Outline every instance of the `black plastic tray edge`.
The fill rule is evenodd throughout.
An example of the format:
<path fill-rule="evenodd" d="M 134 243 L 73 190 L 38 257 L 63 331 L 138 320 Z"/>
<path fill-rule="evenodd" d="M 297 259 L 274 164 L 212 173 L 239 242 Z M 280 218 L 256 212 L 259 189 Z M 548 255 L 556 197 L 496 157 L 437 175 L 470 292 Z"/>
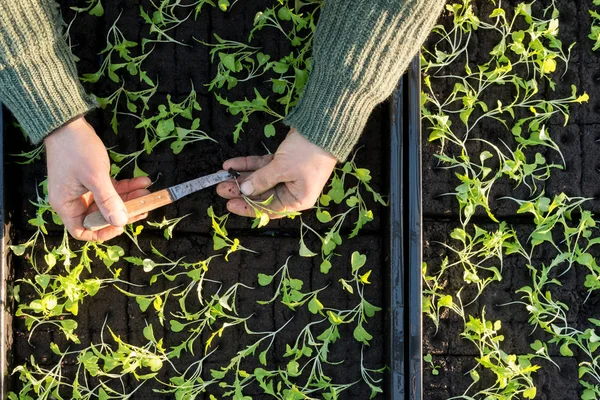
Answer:
<path fill-rule="evenodd" d="M 421 154 L 421 126 L 420 103 L 421 88 L 420 67 L 420 57 L 416 56 L 411 63 L 407 72 L 400 81 L 390 103 L 389 179 L 388 236 L 386 241 L 388 260 L 388 274 L 386 281 L 386 343 L 388 372 L 385 387 L 386 398 L 392 400 L 422 400 L 422 319 L 421 314 L 422 286 L 421 275 L 422 253 Z"/>

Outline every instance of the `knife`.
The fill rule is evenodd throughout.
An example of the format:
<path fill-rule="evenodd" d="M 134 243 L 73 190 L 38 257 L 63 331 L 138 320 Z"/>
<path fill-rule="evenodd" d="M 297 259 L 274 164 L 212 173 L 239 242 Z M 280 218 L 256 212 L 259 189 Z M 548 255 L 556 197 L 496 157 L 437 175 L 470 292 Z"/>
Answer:
<path fill-rule="evenodd" d="M 128 201 L 124 203 L 128 213 L 129 218 L 151 211 L 155 209 L 172 203 L 190 194 L 232 178 L 237 178 L 240 174 L 231 169 L 227 171 L 222 171 L 198 178 Z M 83 225 L 86 229 L 94 231 L 102 229 L 112 225 L 104 219 L 99 210 L 86 216 L 84 220 Z"/>

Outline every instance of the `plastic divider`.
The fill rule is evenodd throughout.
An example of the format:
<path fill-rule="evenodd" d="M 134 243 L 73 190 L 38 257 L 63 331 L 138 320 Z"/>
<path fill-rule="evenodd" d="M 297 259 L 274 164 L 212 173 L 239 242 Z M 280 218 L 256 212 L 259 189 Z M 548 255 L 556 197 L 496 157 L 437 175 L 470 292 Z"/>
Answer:
<path fill-rule="evenodd" d="M 389 195 L 387 244 L 388 266 L 386 285 L 387 308 L 386 313 L 386 341 L 388 371 L 385 388 L 389 400 L 422 399 L 422 316 L 421 312 L 422 292 L 421 267 L 422 261 L 422 218 L 421 183 L 420 59 L 418 55 L 412 61 L 408 71 L 399 83 L 398 87 L 392 97 L 390 114 L 389 167 Z"/>

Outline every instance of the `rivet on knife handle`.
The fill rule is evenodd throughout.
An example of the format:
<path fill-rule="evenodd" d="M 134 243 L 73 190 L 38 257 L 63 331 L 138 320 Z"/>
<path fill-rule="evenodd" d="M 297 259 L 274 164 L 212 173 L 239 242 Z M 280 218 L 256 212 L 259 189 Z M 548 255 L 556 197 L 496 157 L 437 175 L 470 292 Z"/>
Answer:
<path fill-rule="evenodd" d="M 153 210 L 173 202 L 173 201 L 167 189 L 165 189 L 128 201 L 124 203 L 128 213 L 128 217 L 132 218 L 136 216 Z M 86 216 L 84 220 L 83 225 L 86 229 L 94 231 L 102 229 L 110 226 L 110 224 L 102 215 L 99 211 L 97 211 Z"/>

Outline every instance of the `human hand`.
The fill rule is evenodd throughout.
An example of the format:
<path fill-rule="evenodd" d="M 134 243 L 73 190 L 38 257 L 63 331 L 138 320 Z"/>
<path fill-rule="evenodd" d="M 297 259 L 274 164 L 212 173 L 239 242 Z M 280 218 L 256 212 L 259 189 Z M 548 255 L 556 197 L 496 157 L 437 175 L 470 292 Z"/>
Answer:
<path fill-rule="evenodd" d="M 129 219 L 123 202 L 149 193 L 145 188 L 151 184 L 150 178 L 142 177 L 118 181 L 110 180 L 110 161 L 104 145 L 93 129 L 84 118 L 80 117 L 55 131 L 44 140 L 46 148 L 48 176 L 48 192 L 50 204 L 60 217 L 70 234 L 76 239 L 90 241 L 105 241 L 123 233 L 123 225 L 145 218 L 147 213 Z M 112 226 L 93 232 L 83 228 L 83 221 L 86 215 L 99 209 Z"/>
<path fill-rule="evenodd" d="M 276 212 L 287 211 L 300 211 L 305 210 L 313 206 L 319 197 L 323 188 L 337 163 L 337 159 L 331 154 L 303 137 L 299 132 L 292 128 L 274 155 L 239 157 L 224 161 L 223 169 L 227 170 L 231 168 L 241 173 L 239 189 L 236 182 L 228 181 L 217 185 L 217 192 L 221 197 L 228 199 L 227 208 L 230 212 L 243 216 L 254 217 L 254 211 L 241 196 L 240 191 L 245 195 L 258 200 L 264 200 L 273 195 L 273 199 L 268 208 Z M 274 213 L 271 218 L 280 217 Z"/>

